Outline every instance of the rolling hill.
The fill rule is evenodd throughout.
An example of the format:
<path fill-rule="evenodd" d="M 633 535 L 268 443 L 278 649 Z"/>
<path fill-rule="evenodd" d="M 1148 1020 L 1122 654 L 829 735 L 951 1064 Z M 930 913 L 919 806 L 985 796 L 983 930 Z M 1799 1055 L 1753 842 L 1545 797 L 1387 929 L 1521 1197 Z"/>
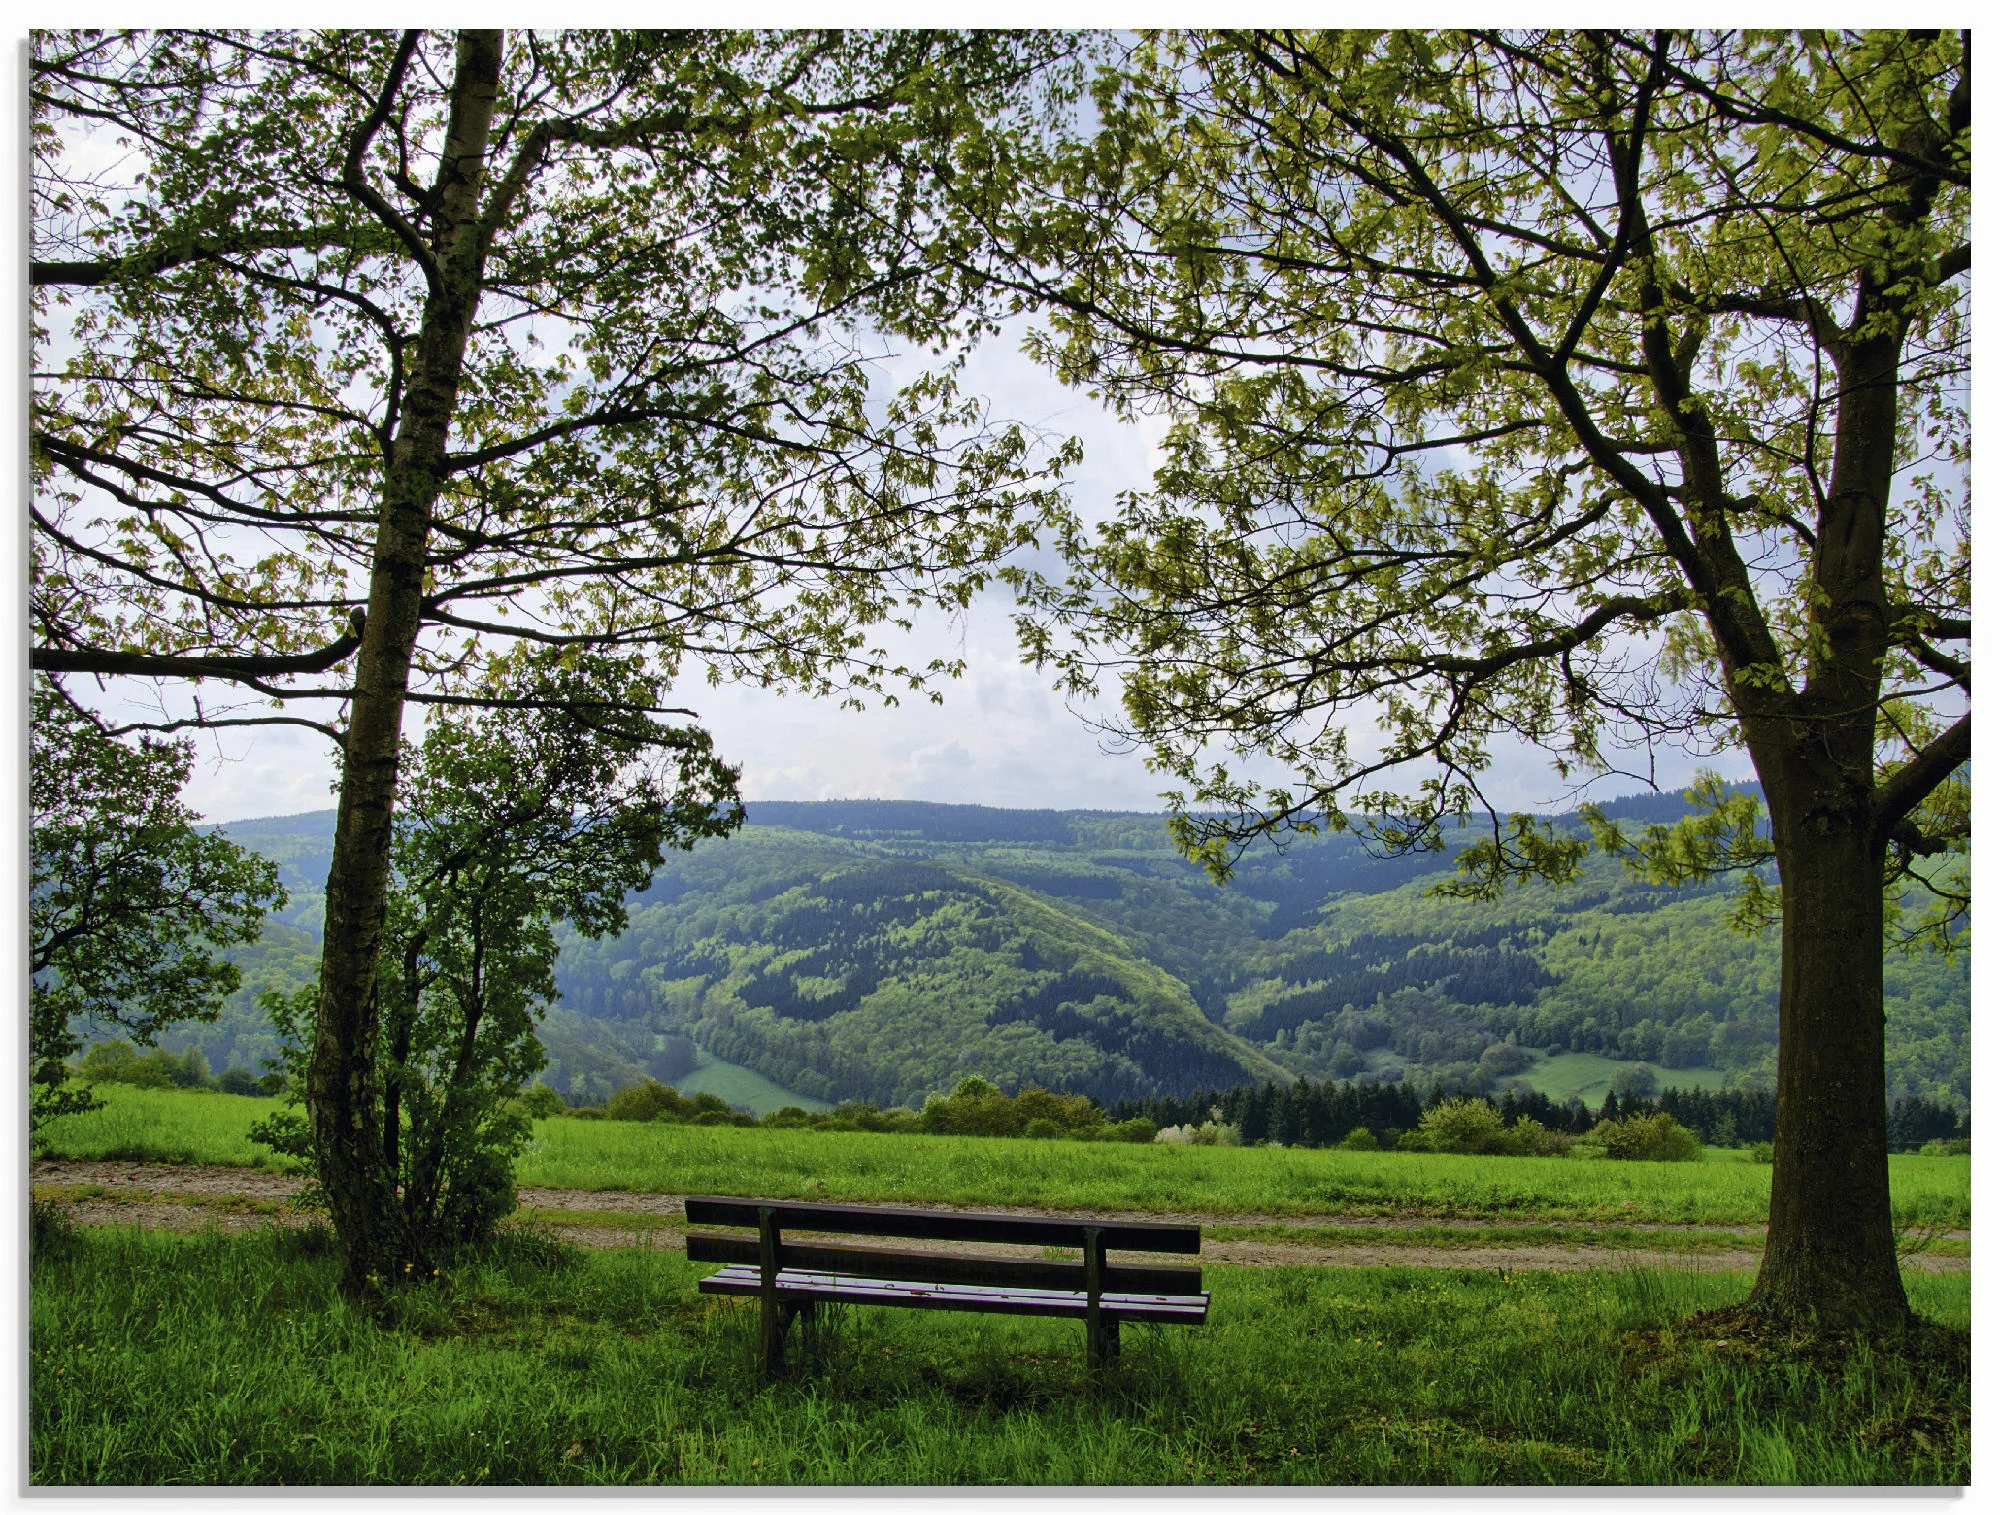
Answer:
<path fill-rule="evenodd" d="M 1770 1082 L 1775 1059 L 1777 942 L 1730 931 L 1727 887 L 1659 890 L 1596 857 L 1569 888 L 1529 885 L 1482 904 L 1426 895 L 1451 868 L 1449 853 L 1380 861 L 1347 836 L 1313 838 L 1246 856 L 1230 886 L 1218 889 L 1172 850 L 1158 815 L 870 801 L 753 804 L 741 833 L 668 858 L 615 941 L 565 938 L 557 978 L 563 1001 L 544 1027 L 551 1083 L 573 1099 L 595 1099 L 648 1073 L 668 1081 L 733 1064 L 812 1102 L 856 1097 L 911 1105 L 975 1072 L 1009 1088 L 1032 1082 L 1112 1100 L 1289 1077 L 1405 1079 L 1488 1086 L 1586 1062 L 1652 1064 L 1663 1083 Z M 218 1065 L 247 1062 L 270 1032 L 249 1002 L 254 989 L 308 972 L 331 813 L 229 824 L 230 836 L 278 860 L 294 899 L 243 960 L 251 982 L 219 1023 L 182 1032 Z M 1969 1095 L 1969 974 L 1966 958 L 1887 956 L 1891 1091 L 1965 1103 Z M 1678 796 L 1641 796 L 1606 808 L 1642 822 L 1679 814 Z"/>

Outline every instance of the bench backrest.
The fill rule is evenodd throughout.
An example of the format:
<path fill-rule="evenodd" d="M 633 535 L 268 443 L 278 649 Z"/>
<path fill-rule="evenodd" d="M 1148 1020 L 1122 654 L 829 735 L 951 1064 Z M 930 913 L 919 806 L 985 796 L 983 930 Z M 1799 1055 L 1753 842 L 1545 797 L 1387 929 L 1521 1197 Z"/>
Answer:
<path fill-rule="evenodd" d="M 1105 1249 L 1194 1255 L 1200 1252 L 1200 1233 L 1197 1225 L 938 1211 L 749 1198 L 690 1196 L 686 1202 L 686 1219 L 695 1224 L 758 1227 L 762 1209 L 772 1210 L 774 1222 L 789 1230 L 933 1240 L 972 1241 L 1067 1247 L 1085 1247 L 1087 1229 L 1097 1232 Z"/>

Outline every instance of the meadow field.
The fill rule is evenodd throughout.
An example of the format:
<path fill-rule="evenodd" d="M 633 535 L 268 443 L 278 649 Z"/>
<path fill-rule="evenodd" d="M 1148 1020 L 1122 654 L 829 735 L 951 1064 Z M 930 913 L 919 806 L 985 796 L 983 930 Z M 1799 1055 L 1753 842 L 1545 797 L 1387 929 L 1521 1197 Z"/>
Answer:
<path fill-rule="evenodd" d="M 1740 1300 L 1750 1276 L 1651 1270 L 1581 1272 L 1297 1267 L 1206 1269 L 1212 1315 L 1203 1328 L 1133 1327 L 1106 1380 L 1089 1381 L 1075 1324 L 912 1311 L 843 1310 L 794 1345 L 787 1375 L 767 1384 L 753 1368 L 754 1304 L 697 1295 L 694 1270 L 671 1252 L 582 1252 L 521 1232 L 372 1318 L 339 1297 L 329 1241 L 321 1230 L 184 1235 L 90 1228 L 41 1240 L 31 1262 L 30 1476 L 34 1485 L 1009 1485 L 1960 1484 L 1969 1476 L 1969 1403 L 1962 1337 L 1935 1342 L 1927 1355 L 1800 1361 L 1742 1342 L 1696 1341 L 1677 1326 L 1693 1312 Z M 1963 1331 L 1970 1321 L 1968 1278 L 1910 1276 L 1912 1300 L 1930 1320 Z"/>
<path fill-rule="evenodd" d="M 1204 1266 L 1212 1313 L 1203 1328 L 1133 1327 L 1108 1379 L 1091 1381 L 1073 1323 L 848 1308 L 794 1342 L 790 1373 L 768 1383 L 754 1369 L 755 1306 L 703 1296 L 677 1247 L 642 1247 L 638 1217 L 607 1208 L 597 1249 L 561 1242 L 531 1211 L 489 1247 L 370 1317 L 339 1296 L 331 1238 L 319 1224 L 187 1233 L 69 1224 L 60 1208 L 39 1208 L 30 1252 L 30 1460 L 36 1486 L 215 1484 L 588 1485 L 1947 1484 L 1969 1470 L 1969 1274 L 1906 1272 L 1912 1302 L 1935 1327 L 1915 1354 L 1801 1360 L 1745 1339 L 1716 1341 L 1686 1327 L 1690 1314 L 1740 1301 L 1753 1275 L 1677 1265 L 1675 1255 L 1752 1244 L 1698 1229 L 1761 1223 L 1771 1170 L 1732 1151 L 1684 1164 L 1176 1146 L 558 1120 L 541 1121 L 518 1172 L 523 1186 L 664 1194 L 694 1192 L 1197 1214 L 1208 1240 L 1352 1241 L 1310 1217 L 1377 1217 L 1379 1233 L 1432 1246 L 1435 1267 Z M 108 1108 L 52 1127 L 51 1156 L 247 1166 L 269 1157 L 245 1133 L 275 1102 L 220 1094 L 111 1087 Z M 1454 1244 L 1558 1245 L 1581 1222 L 1597 1243 L 1642 1248 L 1668 1265 L 1558 1272 L 1452 1265 Z M 1962 1228 L 1969 1220 L 1969 1158 L 1892 1158 L 1895 1204 L 1905 1222 Z"/>
<path fill-rule="evenodd" d="M 679 1125 L 556 1118 L 540 1121 L 516 1171 L 522 1186 L 649 1193 L 752 1193 L 782 1198 L 1156 1211 L 1201 1215 L 1428 1217 L 1714 1226 L 1762 1224 L 1768 1213 L 1770 1168 L 1738 1151 L 1711 1149 L 1704 1162 L 1667 1164 L 1599 1160 L 1154 1145 Z M 275 1101 L 216 1093 L 107 1087 L 107 1108 L 50 1127 L 51 1156 L 275 1167 L 271 1154 L 248 1139 L 248 1126 L 277 1108 Z M 1970 1223 L 1970 1158 L 1891 1156 L 1892 1199 L 1899 1223 L 1963 1228 Z"/>

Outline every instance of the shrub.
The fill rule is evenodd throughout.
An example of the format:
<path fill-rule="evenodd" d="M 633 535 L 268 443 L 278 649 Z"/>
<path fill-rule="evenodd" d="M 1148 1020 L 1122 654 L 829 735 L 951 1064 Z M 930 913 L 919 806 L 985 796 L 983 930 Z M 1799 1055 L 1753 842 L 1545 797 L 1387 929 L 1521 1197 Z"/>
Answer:
<path fill-rule="evenodd" d="M 1355 1151 L 1375 1151 L 1379 1149 L 1379 1144 L 1373 1132 L 1365 1127 L 1356 1127 L 1347 1134 L 1338 1145 L 1342 1150 Z"/>
<path fill-rule="evenodd" d="M 824 1119 L 826 1129 L 853 1129 L 874 1132 L 905 1132 L 916 1129 L 917 1116 L 901 1106 L 885 1110 L 877 1108 L 872 1102 L 849 1100 L 837 1105 Z"/>
<path fill-rule="evenodd" d="M 568 1107 L 559 1092 L 538 1081 L 531 1084 L 516 1097 L 517 1108 L 530 1119 L 541 1119 L 565 1113 Z"/>
<path fill-rule="evenodd" d="M 1038 1120 L 1046 1120 L 1065 1132 L 1080 1132 L 1106 1125 L 1104 1114 L 1086 1094 L 1055 1094 L 1037 1085 L 1026 1085 L 1014 1097 L 1014 1103 L 1029 1125 Z"/>
<path fill-rule="evenodd" d="M 169 1076 L 175 1084 L 181 1087 L 203 1088 L 214 1087 L 214 1082 L 207 1059 L 198 1047 L 190 1047 L 177 1059 L 163 1051 L 157 1054 L 167 1064 Z"/>
<path fill-rule="evenodd" d="M 814 1124 L 810 1113 L 800 1106 L 788 1105 L 767 1113 L 760 1122 L 763 1126 L 779 1129 L 792 1129 L 809 1128 Z"/>
<path fill-rule="evenodd" d="M 1543 1156 L 1557 1150 L 1553 1141 L 1554 1134 L 1532 1117 L 1522 1116 L 1504 1132 L 1502 1150 L 1514 1155 Z"/>
<path fill-rule="evenodd" d="M 1243 1145 L 1240 1127 L 1210 1120 L 1198 1126 L 1191 1124 L 1161 1128 L 1153 1139 L 1160 1143 L 1174 1144 L 1235 1147 Z"/>
<path fill-rule="evenodd" d="M 1602 1147 L 1607 1157 L 1620 1160 L 1671 1161 L 1699 1161 L 1704 1159 L 1705 1151 L 1698 1136 L 1662 1112 L 1599 1122 L 1590 1134 L 1589 1141 Z"/>
<path fill-rule="evenodd" d="M 131 1044 L 122 1038 L 90 1047 L 77 1070 L 77 1076 L 87 1083 L 112 1082 L 147 1088 L 165 1089 L 175 1086 L 174 1072 L 180 1067 L 180 1060 L 156 1048 L 143 1058 L 137 1054 Z"/>
<path fill-rule="evenodd" d="M 1498 1111 L 1484 1100 L 1470 1097 L 1443 1101 L 1423 1113 L 1419 1128 L 1428 1150 L 1450 1153 L 1482 1154 L 1508 1151 L 1509 1136 Z"/>
<path fill-rule="evenodd" d="M 1036 1139 L 1050 1139 L 1062 1137 L 1068 1133 L 1054 1121 L 1043 1117 L 1037 1117 L 1027 1121 L 1023 1133 L 1026 1137 Z"/>
<path fill-rule="evenodd" d="M 1970 1154 L 1971 1142 L 1969 1138 L 1935 1138 L 1924 1143 L 1918 1150 L 1918 1155 L 1929 1156 L 1962 1156 Z"/>
<path fill-rule="evenodd" d="M 1746 1150 L 1745 1160 L 1757 1163 L 1772 1163 L 1774 1155 L 1772 1143 L 1759 1141 L 1751 1143 Z"/>
<path fill-rule="evenodd" d="M 685 1120 L 696 1113 L 694 1106 L 675 1089 L 649 1077 L 638 1083 L 619 1090 L 606 1101 L 603 1110 L 605 1119 L 636 1121 L 648 1121 L 664 1117 L 671 1120 Z"/>
<path fill-rule="evenodd" d="M 239 1095 L 263 1097 L 267 1093 L 261 1081 L 250 1070 L 239 1067 L 229 1067 L 216 1076 L 216 1087 L 222 1092 Z"/>
<path fill-rule="evenodd" d="M 1028 1120 L 1016 1102 L 984 1079 L 974 1075 L 961 1080 L 948 1098 L 932 1094 L 926 1101 L 919 1118 L 920 1129 L 931 1134 L 998 1136 L 1019 1136 Z"/>
<path fill-rule="evenodd" d="M 1135 1143 L 1150 1143 L 1155 1140 L 1158 1128 L 1150 1121 L 1143 1118 L 1134 1118 L 1119 1123 L 1109 1129 L 1117 1140 Z"/>

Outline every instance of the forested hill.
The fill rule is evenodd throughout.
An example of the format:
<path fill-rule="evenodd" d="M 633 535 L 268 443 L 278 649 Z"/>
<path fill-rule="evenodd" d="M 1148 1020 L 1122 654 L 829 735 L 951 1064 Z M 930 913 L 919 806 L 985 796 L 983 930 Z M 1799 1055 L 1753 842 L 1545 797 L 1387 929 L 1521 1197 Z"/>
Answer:
<path fill-rule="evenodd" d="M 1655 889 L 1599 857 L 1571 887 L 1525 886 L 1490 904 L 1428 898 L 1424 891 L 1451 870 L 1450 854 L 1379 861 L 1351 837 L 1315 838 L 1246 855 L 1232 884 L 1218 889 L 1172 850 L 1159 815 L 879 801 L 755 802 L 739 835 L 669 857 L 616 941 L 566 940 L 557 975 L 564 1002 L 547 1027 L 551 1081 L 574 1097 L 595 1097 L 647 1071 L 670 1079 L 701 1048 L 809 1097 L 910 1104 L 974 1071 L 1008 1087 L 1033 1082 L 1113 1100 L 1298 1075 L 1498 1086 L 1601 1058 L 1652 1066 L 1662 1083 L 1769 1082 L 1776 1040 L 1777 935 L 1747 940 L 1726 927 L 1727 888 Z M 1967 959 L 1889 954 L 1887 959 L 1890 1091 L 1964 1102 L 1969 1094 Z M 294 900 L 245 966 L 292 972 L 317 923 L 329 813 L 229 824 L 230 836 L 279 860 Z M 1681 813 L 1678 796 L 1639 796 L 1606 806 L 1611 815 L 1645 823 Z M 246 990 L 229 1023 L 250 1033 Z"/>

